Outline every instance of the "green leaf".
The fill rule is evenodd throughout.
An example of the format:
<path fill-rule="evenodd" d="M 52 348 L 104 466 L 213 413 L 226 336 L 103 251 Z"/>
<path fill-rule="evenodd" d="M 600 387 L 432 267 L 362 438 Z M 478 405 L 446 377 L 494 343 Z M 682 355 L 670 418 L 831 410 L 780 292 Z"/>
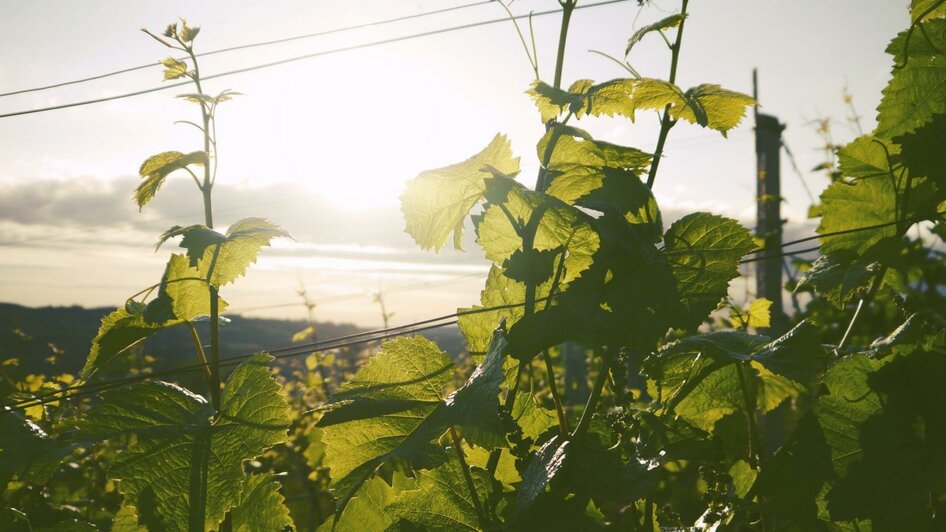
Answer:
<path fill-rule="evenodd" d="M 894 139 L 899 142 L 902 149 L 900 157 L 902 163 L 914 177 L 925 176 L 936 186 L 937 192 L 936 203 L 946 198 L 946 152 L 942 148 L 941 141 L 946 135 L 946 114 L 935 115 L 928 123 L 913 132 Z"/>
<path fill-rule="evenodd" d="M 804 320 L 783 336 L 771 341 L 765 336 L 748 334 L 740 331 L 718 331 L 687 337 L 667 344 L 658 351 L 658 356 L 665 359 L 676 357 L 683 354 L 697 354 L 724 362 L 753 361 L 759 362 L 770 371 L 804 384 L 810 383 L 823 371 L 826 358 L 826 354 L 820 343 L 816 328 Z"/>
<path fill-rule="evenodd" d="M 891 42 L 886 51 L 894 57 L 897 63 L 902 64 L 906 55 L 907 60 L 905 66 L 893 70 L 891 79 L 883 92 L 883 97 L 878 109 L 878 123 L 875 136 L 890 138 L 913 131 L 927 123 L 933 115 L 946 113 L 946 98 L 942 97 L 943 88 L 946 83 L 946 57 L 942 52 L 946 47 L 946 19 L 932 19 L 920 23 L 907 44 L 907 31 L 903 31 Z"/>
<path fill-rule="evenodd" d="M 438 251 L 445 245 L 452 231 L 455 249 L 462 249 L 462 239 L 463 221 L 473 206 L 481 200 L 486 189 L 485 180 L 493 175 L 491 169 L 504 175 L 513 175 L 519 172 L 519 158 L 513 158 L 509 140 L 498 133 L 486 148 L 466 161 L 438 169 L 425 171 L 409 182 L 401 198 L 401 206 L 406 225 L 406 230 L 422 248 Z"/>
<path fill-rule="evenodd" d="M 187 227 L 175 226 L 164 233 L 159 240 L 158 247 L 169 238 L 183 236 L 179 246 L 187 249 L 190 265 L 213 285 L 219 287 L 234 281 L 245 273 L 250 264 L 255 263 L 262 248 L 270 245 L 272 239 L 280 237 L 289 237 L 289 234 L 278 226 L 262 218 L 246 218 L 231 224 L 225 236 L 202 225 L 195 225 Z"/>
<path fill-rule="evenodd" d="M 530 507 L 540 495 L 544 493 L 547 485 L 559 474 L 566 464 L 568 456 L 570 441 L 561 439 L 557 434 L 542 446 L 532 457 L 522 476 L 523 480 L 519 487 L 517 503 L 517 507 L 521 511 Z"/>
<path fill-rule="evenodd" d="M 632 108 L 627 116 L 633 120 L 635 111 L 641 109 L 650 109 L 662 112 L 669 105 L 669 116 L 674 120 L 683 119 L 691 123 L 717 130 L 725 136 L 729 130 L 737 126 L 745 115 L 746 109 L 755 104 L 755 100 L 747 95 L 722 88 L 718 85 L 704 84 L 691 88 L 685 92 L 675 85 L 659 79 L 645 78 L 638 81 L 633 91 Z"/>
<path fill-rule="evenodd" d="M 745 497 L 755 482 L 758 475 L 758 470 L 754 469 L 744 460 L 740 460 L 731 466 L 728 472 L 733 481 L 733 486 L 736 496 L 741 499 Z"/>
<path fill-rule="evenodd" d="M 374 477 L 365 482 L 356 497 L 352 498 L 342 514 L 334 521 L 328 518 L 318 530 L 329 532 L 360 532 L 368 530 L 389 530 L 398 520 L 399 516 L 390 511 L 399 490 L 389 485 L 380 477 Z M 400 473 L 395 473 L 396 480 Z"/>
<path fill-rule="evenodd" d="M 881 266 L 878 262 L 865 263 L 857 260 L 850 252 L 843 250 L 823 255 L 816 260 L 796 285 L 796 292 L 807 289 L 813 290 L 831 302 L 839 308 L 843 308 L 850 302 L 866 294 L 871 283 Z"/>
<path fill-rule="evenodd" d="M 625 55 L 629 54 L 634 45 L 641 41 L 647 34 L 657 31 L 661 31 L 679 26 L 687 16 L 686 14 L 673 14 L 654 23 L 645 26 L 636 31 L 628 40 L 626 48 Z"/>
<path fill-rule="evenodd" d="M 226 512 L 238 503 L 244 478 L 243 462 L 256 457 L 269 447 L 285 440 L 290 421 L 289 408 L 270 372 L 271 356 L 259 354 L 236 368 L 227 381 L 222 394 L 221 412 L 216 417 L 214 410 L 203 398 L 173 384 L 156 381 L 147 381 L 103 392 L 101 401 L 80 424 L 80 432 L 87 436 L 104 439 L 135 434 L 137 443 L 119 457 L 109 470 L 109 478 L 119 480 L 126 504 L 136 505 L 142 523 L 152 529 L 173 530 L 216 529 Z"/>
<path fill-rule="evenodd" d="M 772 410 L 788 398 L 798 396 L 823 370 L 827 354 L 820 345 L 815 327 L 803 321 L 792 330 L 776 340 L 770 341 L 764 336 L 751 335 L 738 331 L 719 331 L 688 337 L 671 343 L 659 350 L 656 357 L 649 358 L 647 362 L 648 372 L 656 381 L 650 390 L 655 393 L 657 384 L 662 388 L 659 393 L 669 398 L 664 403 L 677 414 L 704 431 L 711 432 L 717 421 L 730 414 L 746 410 L 746 402 L 742 392 L 743 380 L 753 400 L 764 412 Z M 740 378 L 740 371 L 750 374 L 748 378 Z"/>
<path fill-rule="evenodd" d="M 416 489 L 401 491 L 393 502 L 387 509 L 392 515 L 407 521 L 423 530 L 466 530 L 475 531 L 482 530 L 469 489 L 465 481 L 461 467 L 457 460 L 453 459 L 435 469 L 418 472 Z M 486 499 L 491 490 L 489 476 L 483 469 L 471 468 L 470 473 L 481 501 Z"/>
<path fill-rule="evenodd" d="M 452 379 L 455 370 L 452 361 L 430 341 L 420 337 L 400 338 L 384 343 L 380 352 L 334 395 L 318 425 L 323 429 L 322 441 L 326 446 L 325 464 L 330 467 L 336 498 L 336 520 L 380 464 L 395 458 L 406 458 L 415 468 L 431 468 L 444 460 L 443 450 L 431 443 L 452 426 L 458 426 L 471 443 L 490 446 L 502 444 L 502 429 L 498 422 L 499 388 L 503 380 L 504 333 L 497 329 L 485 360 L 462 387 L 447 397 L 443 397 L 443 389 Z"/>
<path fill-rule="evenodd" d="M 853 179 L 884 178 L 889 178 L 892 171 L 891 165 L 896 162 L 900 149 L 898 145 L 869 135 L 865 135 L 840 148 L 837 153 L 841 174 L 845 177 Z"/>
<path fill-rule="evenodd" d="M 468 352 L 472 354 L 485 354 L 491 340 L 494 329 L 503 321 L 510 327 L 518 321 L 523 316 L 524 312 L 522 304 L 525 298 L 525 285 L 504 275 L 500 268 L 494 265 L 489 270 L 485 286 L 481 293 L 480 306 L 459 309 L 458 325 L 466 340 Z M 481 308 L 510 307 L 487 311 L 480 311 Z M 537 290 L 537 294 L 545 294 Z"/>
<path fill-rule="evenodd" d="M 946 379 L 946 358 L 941 349 L 934 352 L 919 352 L 906 356 L 895 357 L 887 364 L 859 378 L 870 389 L 859 396 L 843 395 L 840 399 L 859 406 L 858 413 L 869 414 L 855 427 L 847 426 L 848 433 L 856 436 L 859 444 L 845 472 L 826 497 L 831 517 L 836 520 L 870 519 L 877 530 L 929 530 L 941 528 L 934 523 L 935 509 L 930 506 L 931 493 L 937 493 L 946 477 L 946 411 L 942 408 L 946 395 L 943 384 Z M 877 403 L 877 398 L 882 408 L 871 410 Z"/>
<path fill-rule="evenodd" d="M 206 282 L 199 280 L 202 276 L 198 270 L 189 266 L 185 255 L 171 255 L 161 282 L 158 297 L 143 307 L 127 306 L 114 311 L 102 319 L 102 323 L 93 342 L 81 376 L 86 379 L 115 360 L 140 341 L 160 331 L 210 314 L 210 292 Z M 227 306 L 226 301 L 219 299 L 219 308 L 222 312 Z"/>
<path fill-rule="evenodd" d="M 235 507 L 231 510 L 232 522 L 232 531 L 237 532 L 252 532 L 264 530 L 271 530 L 276 531 L 283 530 L 287 527 L 294 528 L 294 524 L 290 516 L 288 508 L 284 504 L 284 497 L 279 492 L 280 485 L 273 473 L 264 473 L 247 476 Z"/>
<path fill-rule="evenodd" d="M 578 80 L 566 91 L 552 87 L 541 81 L 536 81 L 528 92 L 535 101 L 545 123 L 556 117 L 567 109 L 579 118 L 586 114 L 594 116 L 623 116 L 633 119 L 633 106 L 631 98 L 637 79 L 615 79 L 596 85 L 590 80 Z"/>
<path fill-rule="evenodd" d="M 699 325 L 727 293 L 729 281 L 737 277 L 741 258 L 755 248 L 751 233 L 734 220 L 706 213 L 694 213 L 674 222 L 664 236 L 665 246 L 663 254 L 670 263 L 684 311 L 673 320 L 675 326 L 686 329 L 693 329 Z"/>
<path fill-rule="evenodd" d="M 474 219 L 477 236 L 477 242 L 491 261 L 498 265 L 504 265 L 516 251 L 522 251 L 523 242 L 519 234 L 535 216 L 540 216 L 535 232 L 532 248 L 539 251 L 558 250 L 560 256 L 564 250 L 564 259 L 555 260 L 555 267 L 564 269 L 559 284 L 563 289 L 593 263 L 593 256 L 598 247 L 599 239 L 591 223 L 591 217 L 576 208 L 547 195 L 516 187 L 507 191 L 505 201 L 500 204 L 491 201 L 483 215 Z"/>
<path fill-rule="evenodd" d="M 745 115 L 747 108 L 757 103 L 751 96 L 721 88 L 719 85 L 709 84 L 702 84 L 687 90 L 686 95 L 689 100 L 696 103 L 690 105 L 688 109 L 701 108 L 701 111 L 690 116 L 687 110 L 680 116 L 688 121 L 719 131 L 725 138 L 729 130 L 737 126 Z M 706 123 L 698 121 L 699 116 L 705 116 Z"/>
<path fill-rule="evenodd" d="M 169 80 L 178 79 L 185 76 L 187 73 L 187 64 L 183 61 L 177 59 L 173 57 L 169 57 L 160 61 L 160 62 L 165 68 L 163 72 L 164 80 Z"/>
<path fill-rule="evenodd" d="M 758 328 L 766 328 L 771 326 L 771 314 L 770 310 L 773 302 L 765 298 L 761 298 L 752 301 L 749 306 L 745 309 L 745 312 L 734 313 L 732 317 L 733 326 L 739 328 L 745 327 Z"/>
<path fill-rule="evenodd" d="M 505 445 L 504 431 L 499 416 L 500 406 L 498 396 L 505 377 L 504 366 L 508 346 L 503 324 L 494 332 L 487 354 L 471 375 L 465 384 L 445 399 L 446 406 L 451 412 L 452 423 L 461 427 L 464 439 L 474 445 L 489 449 L 497 448 Z"/>
<path fill-rule="evenodd" d="M 123 505 L 115 515 L 112 524 L 111 532 L 148 532 L 148 529 L 138 524 L 139 520 L 136 507 L 132 505 Z"/>
<path fill-rule="evenodd" d="M 618 213 L 650 242 L 660 242 L 664 231 L 662 216 L 652 192 L 635 172 L 617 169 L 604 168 L 602 186 L 578 201 L 578 205 L 603 212 L 612 209 Z"/>
<path fill-rule="evenodd" d="M 918 343 L 922 341 L 926 335 L 930 330 L 930 324 L 918 314 L 912 314 L 888 336 L 883 338 L 879 338 L 871 343 L 869 347 L 871 355 L 881 357 L 893 353 L 898 353 L 907 354 L 911 351 L 916 348 Z"/>
<path fill-rule="evenodd" d="M 208 165 L 208 158 L 206 152 L 198 151 L 186 154 L 176 151 L 168 151 L 150 157 L 143 162 L 139 170 L 139 175 L 144 179 L 136 189 L 134 197 L 140 209 L 144 207 L 155 195 L 167 176 L 173 172 L 191 165 Z"/>
<path fill-rule="evenodd" d="M 17 475 L 20 480 L 42 486 L 56 470 L 62 460 L 80 445 L 54 439 L 19 411 L 4 405 L 0 410 L 0 487 L 4 487 L 13 475 Z"/>
<path fill-rule="evenodd" d="M 574 94 L 554 87 L 537 79 L 526 93 L 533 99 L 540 113 L 542 122 L 548 122 L 561 114 L 564 110 L 574 106 L 580 106 L 583 99 L 580 94 Z"/>
<path fill-rule="evenodd" d="M 530 393 L 525 393 L 520 390 L 513 407 L 512 416 L 522 430 L 523 436 L 533 440 L 537 440 L 549 429 L 557 425 L 556 416 L 554 412 L 539 405 L 535 397 Z"/>
<path fill-rule="evenodd" d="M 898 197 L 893 184 L 890 179 L 862 179 L 850 184 L 840 181 L 832 183 L 821 195 L 824 208 L 820 224 L 817 230 L 819 234 L 842 232 L 846 233 L 821 237 L 821 253 L 826 254 L 848 251 L 860 256 L 880 240 L 897 235 L 897 210 Z"/>
<path fill-rule="evenodd" d="M 182 41 L 187 42 L 192 42 L 197 35 L 200 31 L 200 27 L 194 27 L 188 26 L 186 22 L 181 25 L 183 26 L 180 32 L 180 36 Z"/>
<path fill-rule="evenodd" d="M 939 18 L 946 17 L 946 3 L 941 3 L 938 7 L 933 8 L 940 0 L 912 0 L 910 8 L 912 22 L 916 23 L 919 19 L 927 10 L 932 10 L 925 16 L 924 20 L 935 18 Z"/>

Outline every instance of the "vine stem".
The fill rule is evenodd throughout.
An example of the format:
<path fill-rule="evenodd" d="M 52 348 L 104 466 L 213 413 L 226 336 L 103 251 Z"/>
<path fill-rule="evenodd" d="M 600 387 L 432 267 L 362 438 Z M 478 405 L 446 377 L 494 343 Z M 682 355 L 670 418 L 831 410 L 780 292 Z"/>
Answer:
<path fill-rule="evenodd" d="M 554 87 L 560 89 L 566 39 L 572 12 L 578 0 L 558 0 L 563 9 L 556 64 Z M 540 220 L 544 214 L 544 209 L 537 209 L 533 213 L 522 234 L 523 250 L 532 250 L 534 239 Z M 525 364 L 520 362 L 513 387 L 507 391 L 502 408 L 507 415 L 511 415 L 522 376 Z M 548 163 L 554 145 L 557 140 L 557 136 L 553 135 L 546 150 L 544 163 L 539 169 L 535 188 L 537 192 L 543 192 L 546 187 L 544 176 L 544 168 Z M 535 313 L 536 295 L 536 283 L 526 283 L 524 306 L 524 316 L 530 316 Z M 494 477 L 502 451 L 501 447 L 491 451 L 487 463 L 487 470 L 491 478 Z M 550 386 L 555 388 L 554 371 L 551 366 L 547 366 L 550 373 Z M 556 400 L 556 410 L 563 409 L 560 401 Z M 553 400 L 557 395 L 557 388 L 553 393 Z"/>
<path fill-rule="evenodd" d="M 765 464 L 767 460 L 762 443 L 761 434 L 756 418 L 757 404 L 754 395 L 750 394 L 748 386 L 748 376 L 744 373 L 753 371 L 749 361 L 746 361 L 737 363 L 737 374 L 746 409 L 747 418 L 749 426 L 750 440 L 749 460 L 751 466 L 756 467 L 763 471 L 766 469 Z M 760 520 L 763 531 L 766 530 L 764 514 L 760 507 Z M 764 502 L 760 494 L 760 502 Z M 764 508 L 764 504 L 760 505 Z"/>
<path fill-rule="evenodd" d="M 453 442 L 457 457 L 461 467 L 472 501 L 479 523 L 483 530 L 488 529 L 488 522 L 485 515 L 477 492 L 466 461 L 462 448 L 460 439 L 454 427 L 451 426 L 449 430 L 450 435 Z"/>
<path fill-rule="evenodd" d="M 214 181 L 212 176 L 216 173 L 217 162 L 216 157 L 216 140 L 211 138 L 211 113 L 205 100 L 200 80 L 199 65 L 192 46 L 182 43 L 191 59 L 194 68 L 191 77 L 194 82 L 198 95 L 203 127 L 202 129 L 204 149 L 207 160 L 204 166 L 203 184 L 200 188 L 203 198 L 205 224 L 208 229 L 213 229 L 212 192 Z M 220 249 L 220 244 L 217 244 L 208 274 L 208 284 L 209 288 L 211 361 L 210 360 L 209 383 L 212 406 L 219 416 L 221 409 L 220 347 L 219 326 L 219 294 L 218 289 L 211 281 L 214 268 Z M 232 514 L 227 511 L 220 527 L 220 532 L 230 532 L 232 528 Z M 214 154 L 211 160 L 211 142 L 214 146 Z M 211 164 L 215 167 L 212 173 Z"/>
<path fill-rule="evenodd" d="M 564 411 L 563 402 L 558 392 L 557 387 L 552 359 L 548 349 L 543 349 L 543 357 L 546 367 L 547 376 L 549 383 L 550 391 L 555 405 L 559 423 L 560 434 L 565 438 L 568 433 L 567 419 Z"/>
<path fill-rule="evenodd" d="M 651 166 L 649 171 L 647 183 L 648 188 L 653 188 L 665 143 L 670 129 L 675 125 L 676 121 L 670 118 L 670 111 L 671 105 L 667 104 L 664 109 L 661 121 L 661 127 Z M 671 65 L 668 83 L 675 84 L 679 57 L 686 18 L 688 2 L 690 0 L 682 0 L 681 14 L 682 18 L 677 31 L 675 41 L 671 49 Z"/>
<path fill-rule="evenodd" d="M 876 295 L 882 283 L 883 278 L 886 274 L 888 267 L 883 265 L 875 276 L 870 286 L 866 295 L 860 299 L 850 322 L 841 340 L 835 349 L 836 356 L 841 353 L 851 337 L 852 332 L 860 316 L 863 307 L 871 302 Z"/>
<path fill-rule="evenodd" d="M 197 331 L 192 322 L 186 321 L 188 327 L 196 350 L 197 356 L 202 366 L 202 369 L 206 380 L 210 382 L 212 378 L 211 371 L 198 334 Z"/>
<path fill-rule="evenodd" d="M 752 371 L 748 361 L 737 363 L 737 374 L 743 398 L 745 404 L 750 436 L 750 448 L 749 453 L 750 465 L 756 466 L 762 462 L 763 451 L 760 431 L 756 419 L 756 402 L 748 388 L 747 377 L 745 373 L 747 370 Z"/>
<path fill-rule="evenodd" d="M 604 385 L 607 380 L 610 368 L 613 358 L 614 346 L 609 346 L 605 351 L 602 357 L 602 365 L 597 376 L 591 393 L 584 409 L 578 425 L 572 434 L 571 439 L 580 439 L 586 433 L 590 426 L 591 419 L 598 401 L 599 401 Z"/>

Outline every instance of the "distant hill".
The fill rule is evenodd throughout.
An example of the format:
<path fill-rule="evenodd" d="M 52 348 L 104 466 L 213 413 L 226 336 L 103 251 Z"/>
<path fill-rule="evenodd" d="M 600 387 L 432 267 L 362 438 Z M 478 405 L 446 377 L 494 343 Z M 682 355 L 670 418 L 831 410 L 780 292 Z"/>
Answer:
<path fill-rule="evenodd" d="M 32 308 L 14 304 L 0 303 L 0 361 L 18 357 L 22 369 L 28 372 L 59 373 L 77 373 L 84 364 L 91 342 L 98 330 L 102 318 L 114 308 L 52 307 Z M 259 319 L 236 315 L 227 317 L 232 321 L 221 328 L 221 356 L 245 354 L 263 350 L 291 346 L 293 334 L 305 328 L 307 324 L 300 320 Z M 192 341 L 185 329 L 180 327 L 159 333 L 143 342 L 140 353 L 154 356 L 157 369 L 178 366 L 194 362 Z M 425 336 L 438 343 L 443 350 L 455 358 L 466 350 L 465 342 L 456 325 L 424 332 Z M 319 339 L 326 340 L 367 330 L 348 323 L 320 323 L 316 323 Z M 54 353 L 50 343 L 63 352 L 53 366 L 46 359 Z M 198 328 L 202 329 L 204 341 L 210 336 L 206 333 L 207 323 L 200 323 Z"/>

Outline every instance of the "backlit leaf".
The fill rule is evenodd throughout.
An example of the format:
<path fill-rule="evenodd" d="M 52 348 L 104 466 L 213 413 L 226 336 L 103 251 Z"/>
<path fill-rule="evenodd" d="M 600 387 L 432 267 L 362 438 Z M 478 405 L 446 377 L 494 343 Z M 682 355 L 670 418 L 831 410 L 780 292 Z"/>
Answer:
<path fill-rule="evenodd" d="M 946 19 L 925 20 L 913 33 L 908 46 L 907 62 L 903 68 L 893 70 L 891 79 L 883 92 L 883 97 L 878 109 L 878 123 L 875 136 L 890 138 L 913 131 L 927 123 L 934 115 L 946 113 L 946 98 L 941 97 L 946 78 L 946 57 L 942 52 L 946 47 Z M 894 57 L 896 62 L 902 64 L 905 56 L 907 31 L 903 31 L 891 42 L 886 51 Z"/>
<path fill-rule="evenodd" d="M 430 341 L 420 337 L 400 338 L 383 343 L 380 351 L 334 395 L 318 425 L 323 431 L 321 440 L 326 446 L 324 464 L 330 467 L 336 498 L 336 521 L 380 464 L 395 458 L 407 459 L 415 468 L 426 469 L 442 464 L 448 455 L 433 442 L 451 426 L 458 426 L 471 443 L 490 446 L 502 443 L 501 427 L 498 423 L 499 388 L 503 380 L 504 334 L 498 329 L 486 357 L 464 386 L 445 398 L 442 390 L 452 379 L 455 371 L 452 361 Z"/>
<path fill-rule="evenodd" d="M 285 440 L 289 423 L 289 408 L 269 370 L 270 356 L 260 354 L 237 367 L 229 377 L 222 393 L 222 405 L 219 417 L 203 398 L 175 385 L 157 381 L 147 381 L 103 392 L 101 401 L 80 424 L 81 433 L 91 437 L 106 439 L 133 434 L 137 435 L 137 443 L 119 457 L 109 470 L 109 477 L 120 481 L 120 490 L 125 496 L 125 504 L 136 505 L 141 521 L 151 529 L 173 530 L 216 529 L 227 511 L 239 502 L 244 477 L 243 462 L 259 455 L 267 448 Z"/>
<path fill-rule="evenodd" d="M 677 27 L 686 18 L 687 14 L 674 14 L 651 24 L 645 26 L 637 30 L 628 40 L 626 48 L 625 55 L 629 54 L 632 48 L 645 37 L 649 33 Z"/>
<path fill-rule="evenodd" d="M 406 230 L 422 248 L 438 251 L 445 245 L 451 232 L 454 236 L 454 248 L 461 249 L 463 222 L 472 207 L 482 199 L 486 188 L 485 180 L 493 175 L 490 168 L 504 175 L 515 175 L 519 170 L 519 158 L 513 158 L 509 140 L 503 135 L 496 135 L 489 145 L 480 152 L 464 162 L 433 170 L 423 172 L 409 182 L 401 198 L 401 206 L 406 225 Z"/>
<path fill-rule="evenodd" d="M 734 327 L 766 328 L 771 326 L 771 307 L 773 302 L 765 298 L 761 298 L 752 301 L 744 312 L 734 312 L 731 317 Z"/>
<path fill-rule="evenodd" d="M 691 330 L 699 325 L 727 293 L 729 281 L 737 277 L 741 258 L 756 247 L 748 230 L 734 220 L 706 213 L 695 213 L 682 218 L 671 225 L 664 237 L 665 243 L 664 254 L 671 265 L 680 299 L 686 311 L 674 320 L 675 326 Z"/>
<path fill-rule="evenodd" d="M 816 260 L 796 285 L 796 291 L 808 289 L 812 289 L 841 309 L 855 299 L 866 294 L 872 281 L 881 267 L 879 263 L 873 262 L 865 264 L 853 257 L 851 252 L 841 251 L 823 255 Z"/>
<path fill-rule="evenodd" d="M 270 245 L 272 239 L 290 235 L 278 226 L 262 218 L 245 218 L 232 224 L 225 235 L 219 233 L 202 225 L 195 225 L 187 227 L 174 226 L 163 234 L 158 245 L 175 236 L 183 236 L 180 246 L 186 249 L 192 267 L 212 284 L 218 287 L 231 283 L 244 274 L 249 266 L 256 261 L 262 248 Z"/>
<path fill-rule="evenodd" d="M 143 307 L 119 308 L 102 319 L 102 323 L 93 342 L 82 373 L 83 378 L 88 378 L 142 340 L 160 331 L 210 314 L 210 292 L 198 270 L 189 266 L 186 256 L 174 254 L 167 264 L 157 297 Z M 219 309 L 223 310 L 228 306 L 225 300 L 219 299 Z"/>
<path fill-rule="evenodd" d="M 160 62 L 164 68 L 163 75 L 165 80 L 169 80 L 178 79 L 185 76 L 187 72 L 187 64 L 183 61 L 177 59 L 173 57 L 169 57 L 160 61 Z"/>
<path fill-rule="evenodd" d="M 167 176 L 174 171 L 182 169 L 190 165 L 208 165 L 208 158 L 206 152 L 199 151 L 186 154 L 176 151 L 168 151 L 150 157 L 143 162 L 138 173 L 143 180 L 136 189 L 134 197 L 140 209 L 144 207 L 155 195 Z"/>
<path fill-rule="evenodd" d="M 231 510 L 232 522 L 232 531 L 237 532 L 252 532 L 264 530 L 283 530 L 287 527 L 293 528 L 293 522 L 290 516 L 288 508 L 284 505 L 284 497 L 279 492 L 280 484 L 272 473 L 263 473 L 247 476 L 235 507 Z"/>

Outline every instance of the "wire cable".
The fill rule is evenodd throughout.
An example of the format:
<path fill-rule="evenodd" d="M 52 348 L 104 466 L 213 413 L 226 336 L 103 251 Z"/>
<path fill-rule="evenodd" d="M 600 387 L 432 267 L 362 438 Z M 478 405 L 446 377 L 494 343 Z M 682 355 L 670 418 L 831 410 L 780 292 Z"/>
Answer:
<path fill-rule="evenodd" d="M 479 6 L 495 2 L 497 0 L 483 0 L 475 2 L 387 19 L 326 30 L 284 38 L 238 45 L 196 54 L 196 57 L 204 57 L 234 51 L 268 46 L 350 31 L 375 26 L 380 26 L 403 21 Z M 114 76 L 163 65 L 159 62 L 149 63 L 83 78 L 42 86 L 1 93 L 0 97 L 4 97 L 46 90 L 103 79 Z M 190 57 L 179 57 L 178 60 L 186 60 Z"/>
<path fill-rule="evenodd" d="M 411 40 L 510 21 L 510 17 L 505 17 L 444 28 L 365 43 L 320 51 L 238 69 L 200 77 L 201 81 L 205 81 L 278 66 L 309 59 L 340 53 Z M 51 106 L 11 112 L 0 115 L 0 119 L 83 106 L 117 100 L 167 90 L 192 84 L 190 80 L 111 96 Z M 578 5 L 574 9 L 579 10 L 626 2 L 630 0 L 608 0 L 595 3 Z M 561 12 L 563 9 L 555 9 L 515 16 L 511 20 L 543 16 Z"/>

